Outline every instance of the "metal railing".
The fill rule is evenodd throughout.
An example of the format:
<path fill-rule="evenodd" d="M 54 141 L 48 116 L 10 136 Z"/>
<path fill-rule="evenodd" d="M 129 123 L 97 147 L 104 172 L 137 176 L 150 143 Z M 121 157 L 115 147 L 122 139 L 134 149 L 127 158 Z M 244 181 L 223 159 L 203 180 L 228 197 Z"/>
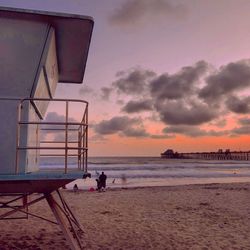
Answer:
<path fill-rule="evenodd" d="M 45 157 L 49 158 L 64 157 L 64 173 L 68 173 L 69 169 L 69 158 L 74 158 L 77 162 L 77 169 L 87 172 L 88 144 L 88 102 L 81 100 L 55 99 L 38 98 L 26 98 L 21 100 L 18 106 L 17 138 L 16 153 L 16 167 L 15 172 L 19 173 L 20 156 L 20 152 L 36 150 L 37 157 Z M 42 120 L 42 115 L 39 110 L 38 105 L 40 103 L 48 104 L 45 103 L 60 103 L 60 109 L 62 109 L 64 104 L 64 115 L 58 115 L 59 118 L 52 121 L 46 120 Z M 26 131 L 31 130 L 33 125 L 36 129 L 36 145 L 29 145 L 27 137 L 25 139 L 27 143 L 22 143 L 22 133 L 25 126 L 26 126 Z M 79 122 L 71 118 L 70 109 L 69 107 L 71 103 L 83 106 L 81 118 Z M 37 119 L 31 120 L 29 114 L 24 114 L 27 110 L 27 106 L 33 106 Z M 54 139 L 59 132 L 62 138 Z M 45 134 L 41 140 L 39 135 L 43 132 Z M 50 138 L 51 133 L 53 136 Z M 30 105 L 26 105 L 27 102 Z M 34 136 L 34 134 L 30 136 Z"/>

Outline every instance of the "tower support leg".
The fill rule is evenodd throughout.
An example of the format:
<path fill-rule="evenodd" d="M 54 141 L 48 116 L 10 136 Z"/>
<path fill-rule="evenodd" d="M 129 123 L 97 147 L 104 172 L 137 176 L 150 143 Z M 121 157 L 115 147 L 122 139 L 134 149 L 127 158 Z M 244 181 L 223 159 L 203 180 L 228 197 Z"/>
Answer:
<path fill-rule="evenodd" d="M 83 233 L 82 228 L 80 224 L 68 205 L 63 196 L 58 189 L 51 193 L 45 193 L 41 196 L 32 200 L 28 201 L 28 196 L 31 196 L 33 194 L 16 194 L 16 197 L 11 199 L 7 201 L 0 201 L 0 208 L 5 208 L 10 210 L 0 214 L 0 220 L 5 219 L 21 219 L 25 218 L 27 219 L 29 215 L 33 216 L 54 224 L 58 224 L 60 226 L 63 233 L 71 249 L 72 250 L 78 250 L 83 249 L 81 236 L 82 237 Z M 28 207 L 39 202 L 43 200 L 46 199 L 57 221 L 57 223 L 51 220 L 32 213 L 28 211 Z M 18 216 L 14 217 L 12 216 L 17 213 L 22 213 L 26 215 L 26 217 L 22 217 Z M 18 201 L 22 201 L 22 205 L 16 206 L 14 203 Z M 56 200 L 54 195 L 56 192 L 58 196 Z M 2 194 L 2 196 L 10 196 L 7 194 Z"/>
<path fill-rule="evenodd" d="M 83 232 L 75 218 L 75 217 L 72 218 L 73 213 L 72 212 L 69 208 L 68 206 L 65 206 L 66 202 L 65 201 L 59 192 L 59 190 L 57 190 L 62 206 L 59 205 L 55 199 L 53 195 L 53 193 L 45 194 L 46 199 L 64 235 L 71 249 L 72 250 L 78 250 L 83 249 L 78 233 L 79 230 L 80 231 Z M 75 224 L 78 228 L 78 231 L 74 229 Z"/>

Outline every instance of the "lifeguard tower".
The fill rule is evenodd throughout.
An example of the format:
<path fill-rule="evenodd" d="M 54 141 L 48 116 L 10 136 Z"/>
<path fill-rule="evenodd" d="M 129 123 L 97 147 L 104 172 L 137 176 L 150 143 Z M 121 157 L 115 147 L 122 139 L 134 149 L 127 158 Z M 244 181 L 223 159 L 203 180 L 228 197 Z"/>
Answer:
<path fill-rule="evenodd" d="M 26 218 L 31 215 L 50 221 L 38 215 L 31 214 L 28 209 L 31 205 L 41 200 L 46 199 L 54 214 L 69 244 L 72 249 L 81 249 L 81 244 L 78 232 L 81 228 L 75 217 L 59 191 L 59 189 L 75 179 L 86 178 L 90 176 L 87 170 L 88 137 L 88 102 L 80 100 L 57 99 L 53 98 L 58 83 L 82 83 L 89 49 L 93 26 L 93 21 L 91 17 L 69 14 L 0 7 L 0 155 L 0 192 L 2 200 L 0 206 L 4 212 L 0 215 L 0 219 L 17 218 Z M 53 168 L 53 163 L 49 169 L 40 169 L 39 164 L 43 156 L 48 160 L 62 159 L 63 167 Z M 54 119 L 45 118 L 49 110 Z M 60 115 L 52 112 L 53 108 L 61 111 Z M 35 193 L 41 196 L 30 196 Z M 75 161 L 75 165 L 68 164 Z M 59 197 L 53 197 L 57 193 Z M 77 118 L 73 115 L 77 114 Z"/>

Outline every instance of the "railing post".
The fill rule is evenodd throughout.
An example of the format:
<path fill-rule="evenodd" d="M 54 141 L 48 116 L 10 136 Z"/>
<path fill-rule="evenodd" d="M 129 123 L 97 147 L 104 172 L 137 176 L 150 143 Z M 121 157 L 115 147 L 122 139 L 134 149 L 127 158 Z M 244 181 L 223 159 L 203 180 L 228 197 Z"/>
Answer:
<path fill-rule="evenodd" d="M 68 101 L 66 101 L 66 110 L 65 121 L 66 119 L 65 124 L 65 174 L 67 173 L 68 161 Z"/>
<path fill-rule="evenodd" d="M 81 125 L 78 130 L 78 168 L 80 171 L 81 167 L 81 156 L 82 158 L 81 153 Z"/>
<path fill-rule="evenodd" d="M 85 132 L 84 125 L 81 125 L 81 149 L 82 147 L 81 152 L 82 161 L 81 163 L 82 167 L 81 165 L 82 170 L 84 170 L 85 162 L 85 149 L 84 151 L 85 143 Z M 85 122 L 85 116 L 83 122 L 84 124 Z"/>
<path fill-rule="evenodd" d="M 88 155 L 88 103 L 86 106 L 86 123 L 85 121 L 86 127 L 86 135 L 85 140 L 86 144 L 85 142 L 86 146 L 85 144 L 86 148 L 85 167 L 84 171 L 87 172 L 88 166 L 88 161 L 87 163 Z"/>
<path fill-rule="evenodd" d="M 16 137 L 16 155 L 15 170 L 15 174 L 18 174 L 18 170 L 19 166 L 18 168 L 19 158 L 19 154 L 20 138 L 20 124 L 19 124 L 21 117 L 21 111 L 22 103 L 19 103 L 17 107 L 17 114 L 18 112 L 17 116 L 17 120 Z"/>

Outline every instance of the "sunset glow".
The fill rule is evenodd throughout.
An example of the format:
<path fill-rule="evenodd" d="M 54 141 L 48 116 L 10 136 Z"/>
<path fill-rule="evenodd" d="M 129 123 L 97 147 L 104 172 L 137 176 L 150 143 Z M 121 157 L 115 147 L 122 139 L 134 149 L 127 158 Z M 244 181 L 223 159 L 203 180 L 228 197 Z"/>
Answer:
<path fill-rule="evenodd" d="M 219 149 L 250 150 L 250 34 L 249 30 L 250 18 L 250 0 L 211 0 L 203 1 L 187 0 L 109 0 L 101 1 L 95 0 L 87 1 L 45 0 L 41 1 L 25 0 L 0 0 L 0 5 L 7 6 L 63 12 L 70 12 L 94 17 L 95 25 L 84 81 L 81 85 L 59 84 L 55 98 L 64 98 L 83 99 L 89 102 L 89 150 L 90 156 L 157 156 L 169 147 L 179 152 L 215 151 Z M 78 115 L 75 111 L 73 119 L 77 119 Z M 60 114 L 60 106 L 56 110 Z"/>

